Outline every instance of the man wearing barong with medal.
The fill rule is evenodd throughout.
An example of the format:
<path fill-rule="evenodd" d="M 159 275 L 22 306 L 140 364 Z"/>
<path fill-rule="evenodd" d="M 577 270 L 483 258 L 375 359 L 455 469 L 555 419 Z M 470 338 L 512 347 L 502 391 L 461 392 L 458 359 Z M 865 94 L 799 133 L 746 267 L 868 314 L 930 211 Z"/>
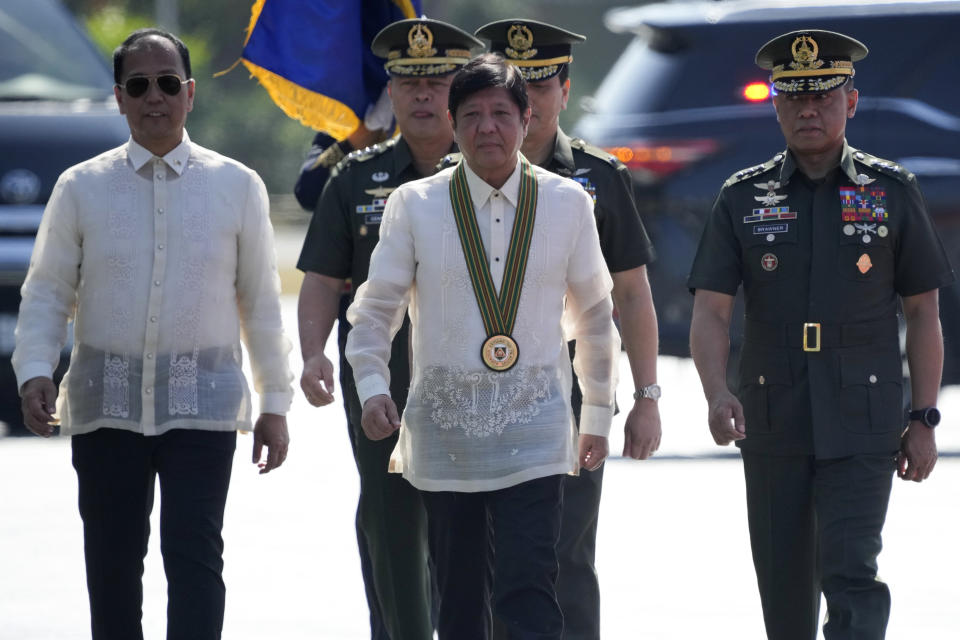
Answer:
<path fill-rule="evenodd" d="M 607 438 L 613 413 L 619 339 L 611 317 L 611 280 L 601 253 L 589 195 L 577 183 L 533 166 L 518 153 L 530 119 L 525 82 L 517 70 L 489 53 L 470 62 L 452 79 L 448 109 L 464 161 L 431 177 L 403 184 L 389 196 L 367 282 L 359 288 L 347 316 L 353 327 L 346 349 L 363 407 L 362 427 L 370 439 L 385 438 L 403 426 L 389 466 L 423 493 L 441 597 L 438 626 L 439 638 L 488 638 L 492 614 L 509 629 L 510 637 L 560 638 L 563 624 L 555 592 L 563 474 L 600 466 L 608 452 Z M 414 369 L 402 423 L 389 395 L 388 346 L 409 305 Z M 570 406 L 571 368 L 565 341 L 576 338 L 578 347 L 574 364 L 585 398 L 578 437 Z"/>

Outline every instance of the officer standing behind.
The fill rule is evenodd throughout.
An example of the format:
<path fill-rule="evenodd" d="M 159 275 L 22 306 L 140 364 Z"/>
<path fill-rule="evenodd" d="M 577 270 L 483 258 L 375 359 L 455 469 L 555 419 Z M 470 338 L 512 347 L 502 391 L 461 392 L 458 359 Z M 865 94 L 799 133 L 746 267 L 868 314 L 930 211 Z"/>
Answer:
<path fill-rule="evenodd" d="M 384 68 L 390 73 L 389 92 L 401 136 L 350 155 L 334 170 L 324 189 L 309 228 L 297 267 L 305 272 L 299 300 L 299 326 L 304 368 L 300 384 L 310 404 L 322 406 L 333 402 L 333 366 L 323 351 L 337 314 L 345 279 L 350 277 L 357 288 L 367 279 L 370 255 L 378 241 L 380 221 L 387 196 L 401 184 L 433 174 L 440 159 L 454 148 L 453 130 L 446 114 L 451 77 L 483 43 L 456 27 L 431 19 L 402 20 L 383 29 L 372 42 L 372 52 L 388 60 Z M 388 463 L 398 435 L 375 442 L 362 435 L 360 406 L 351 368 L 342 356 L 349 327 L 342 323 L 339 332 L 340 380 L 346 401 L 350 435 L 361 483 L 357 519 L 360 546 L 367 545 L 373 573 L 364 577 L 373 623 L 379 614 L 391 640 L 421 640 L 432 636 L 425 514 L 419 494 L 401 475 L 388 473 Z M 391 393 L 402 412 L 409 384 L 408 327 L 408 320 L 394 338 L 390 359 Z"/>
<path fill-rule="evenodd" d="M 626 419 L 623 455 L 646 460 L 659 446 L 661 431 L 657 402 L 661 389 L 655 384 L 658 347 L 657 322 L 645 265 L 653 260 L 654 251 L 635 206 L 629 170 L 612 155 L 579 139 L 568 137 L 559 127 L 559 114 L 566 107 L 570 89 L 569 68 L 573 44 L 586 40 L 583 36 L 533 20 L 501 20 L 481 27 L 474 34 L 491 42 L 490 49 L 518 68 L 527 81 L 532 114 L 529 129 L 521 149 L 524 156 L 541 167 L 579 182 L 592 197 L 603 256 L 613 279 L 613 296 L 619 315 L 622 338 L 630 363 L 636 392 L 633 406 Z M 603 471 L 602 467 L 592 471 L 581 468 L 579 476 L 566 476 L 558 554 L 560 567 L 556 593 L 564 616 L 564 639 L 597 639 L 600 634 L 600 591 L 594 560 Z M 572 401 L 574 414 L 579 424 L 582 395 L 575 380 Z"/>
<path fill-rule="evenodd" d="M 709 428 L 718 445 L 737 441 L 744 464 L 751 543 L 768 638 L 814 640 L 821 592 L 827 597 L 826 639 L 883 638 L 891 600 L 887 586 L 877 577 L 877 559 L 894 470 L 904 479 L 919 482 L 929 477 L 938 456 L 933 431 L 940 417 L 935 407 L 942 369 L 943 345 L 938 313 L 938 289 L 953 282 L 954 276 L 928 214 L 914 176 L 900 166 L 848 146 L 845 137 L 846 120 L 854 116 L 859 92 L 853 87 L 854 63 L 867 55 L 867 47 L 852 38 L 828 31 L 810 30 L 783 34 L 764 45 L 755 57 L 758 65 L 773 72 L 774 106 L 788 148 L 765 163 L 736 173 L 723 185 L 703 234 L 688 283 L 695 294 L 690 346 L 709 405 Z M 744 284 L 746 318 L 738 400 L 725 385 L 729 322 L 737 287 Z M 898 304 L 902 304 L 914 410 L 904 432 L 901 361 L 898 337 Z"/>

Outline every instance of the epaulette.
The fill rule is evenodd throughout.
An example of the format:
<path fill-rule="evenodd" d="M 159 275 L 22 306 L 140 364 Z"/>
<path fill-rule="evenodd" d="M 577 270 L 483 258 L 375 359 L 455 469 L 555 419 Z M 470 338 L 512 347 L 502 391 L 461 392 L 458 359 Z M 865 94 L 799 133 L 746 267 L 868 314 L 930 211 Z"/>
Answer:
<path fill-rule="evenodd" d="M 880 172 L 886 175 L 897 179 L 902 182 L 907 182 L 913 174 L 901 165 L 895 162 L 881 158 L 860 150 L 851 148 L 850 150 L 852 158 L 857 162 Z"/>
<path fill-rule="evenodd" d="M 438 164 L 436 168 L 439 171 L 451 167 L 456 166 L 460 161 L 462 157 L 462 154 L 458 152 L 453 152 L 455 153 L 450 153 L 444 156 Z"/>
<path fill-rule="evenodd" d="M 582 151 L 587 154 L 600 159 L 616 167 L 621 164 L 616 156 L 601 148 L 588 143 L 580 138 L 570 138 L 570 148 Z"/>
<path fill-rule="evenodd" d="M 784 152 L 779 152 L 766 162 L 743 169 L 730 176 L 724 184 L 725 187 L 732 185 L 766 172 L 780 165 L 785 158 Z"/>
<path fill-rule="evenodd" d="M 338 172 L 343 170 L 350 165 L 356 163 L 364 162 L 383 154 L 397 144 L 399 138 L 392 138 L 392 139 L 363 148 L 352 152 L 345 157 L 337 164 L 336 169 Z"/>

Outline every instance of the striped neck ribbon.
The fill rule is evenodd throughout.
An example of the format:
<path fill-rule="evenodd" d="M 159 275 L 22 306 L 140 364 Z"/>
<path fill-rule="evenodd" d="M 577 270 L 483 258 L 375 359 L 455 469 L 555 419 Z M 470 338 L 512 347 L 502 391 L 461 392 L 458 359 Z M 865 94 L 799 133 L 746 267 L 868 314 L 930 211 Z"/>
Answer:
<path fill-rule="evenodd" d="M 532 166 L 526 159 L 520 156 L 521 172 L 519 195 L 515 220 L 512 230 L 501 290 L 498 297 L 491 275 L 470 192 L 463 159 L 454 171 L 449 188 L 452 205 L 462 247 L 476 298 L 487 335 L 509 335 L 513 328 L 517 314 L 531 244 L 536 212 L 538 185 Z"/>

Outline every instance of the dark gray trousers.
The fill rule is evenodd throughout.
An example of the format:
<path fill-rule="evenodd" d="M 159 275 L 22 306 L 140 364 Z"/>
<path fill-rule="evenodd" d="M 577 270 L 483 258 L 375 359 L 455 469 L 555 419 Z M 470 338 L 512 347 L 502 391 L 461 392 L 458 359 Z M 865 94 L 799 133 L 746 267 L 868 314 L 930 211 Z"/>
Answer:
<path fill-rule="evenodd" d="M 773 640 L 812 640 L 816 639 L 821 591 L 827 602 L 827 619 L 823 629 L 825 640 L 880 640 L 884 637 L 890 609 L 890 597 L 888 587 L 877 578 L 877 559 L 882 547 L 881 537 L 895 469 L 894 455 L 863 455 L 819 461 L 812 456 L 770 456 L 743 452 L 750 537 L 768 639 Z"/>

